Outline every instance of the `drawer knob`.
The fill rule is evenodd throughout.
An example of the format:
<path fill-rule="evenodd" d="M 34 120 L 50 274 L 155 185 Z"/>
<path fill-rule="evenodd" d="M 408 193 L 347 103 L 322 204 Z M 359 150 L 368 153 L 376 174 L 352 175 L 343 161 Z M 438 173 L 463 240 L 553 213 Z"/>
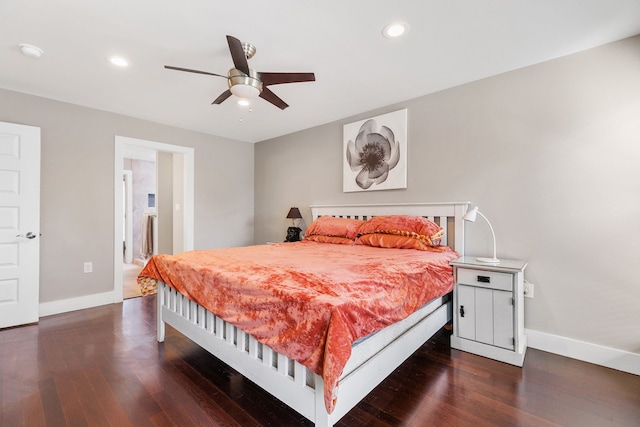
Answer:
<path fill-rule="evenodd" d="M 465 313 L 464 311 L 464 307 L 465 306 L 461 305 L 459 310 L 460 312 L 460 317 L 464 317 Z"/>
<path fill-rule="evenodd" d="M 482 276 L 478 275 L 477 277 L 477 281 L 481 283 L 490 283 L 490 276 Z"/>

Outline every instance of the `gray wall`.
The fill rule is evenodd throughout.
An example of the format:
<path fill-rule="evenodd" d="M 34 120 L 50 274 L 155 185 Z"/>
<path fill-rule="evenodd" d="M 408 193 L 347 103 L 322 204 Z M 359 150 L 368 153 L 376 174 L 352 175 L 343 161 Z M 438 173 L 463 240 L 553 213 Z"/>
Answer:
<path fill-rule="evenodd" d="M 640 259 L 640 78 L 640 36 L 511 72 L 257 144 L 255 151 L 255 242 L 283 240 L 288 223 L 285 217 L 290 206 L 299 206 L 308 225 L 310 218 L 309 204 L 444 201 L 472 201 L 491 220 L 496 232 L 498 257 L 525 259 L 529 262 L 525 277 L 536 286 L 534 299 L 525 299 L 526 328 L 640 354 L 640 283 L 634 267 Z M 408 107 L 408 189 L 353 193 L 342 193 L 342 129 L 344 124 Z M 492 251 L 489 227 L 481 220 L 467 226 L 467 254 L 488 255 Z"/>
<path fill-rule="evenodd" d="M 195 248 L 204 248 L 245 245 L 253 242 L 253 187 L 254 145 L 179 129 L 128 117 L 47 99 L 0 89 L 0 121 L 41 127 L 41 213 L 40 302 L 49 302 L 113 291 L 114 241 L 114 136 L 118 135 L 195 148 Z M 84 261 L 93 261 L 93 274 L 83 274 Z"/>

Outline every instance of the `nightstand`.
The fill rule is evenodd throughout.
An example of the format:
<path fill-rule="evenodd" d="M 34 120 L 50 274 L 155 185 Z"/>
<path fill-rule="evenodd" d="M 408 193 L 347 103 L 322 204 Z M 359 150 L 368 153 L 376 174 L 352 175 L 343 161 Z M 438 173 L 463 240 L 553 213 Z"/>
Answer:
<path fill-rule="evenodd" d="M 451 347 L 518 366 L 523 365 L 527 344 L 527 338 L 524 332 L 524 271 L 528 263 L 520 260 L 502 260 L 496 264 L 479 263 L 475 257 L 466 256 L 449 263 L 453 266 L 454 280 L 453 302 L 454 306 L 454 326 L 451 338 Z"/>

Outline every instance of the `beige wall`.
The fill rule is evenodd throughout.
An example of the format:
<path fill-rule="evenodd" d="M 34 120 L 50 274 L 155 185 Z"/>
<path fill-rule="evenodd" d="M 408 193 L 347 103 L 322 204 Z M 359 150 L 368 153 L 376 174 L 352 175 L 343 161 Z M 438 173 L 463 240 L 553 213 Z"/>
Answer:
<path fill-rule="evenodd" d="M 40 299 L 41 303 L 113 291 L 114 241 L 114 139 L 116 135 L 190 147 L 195 149 L 195 248 L 203 248 L 244 245 L 253 242 L 253 157 L 254 145 L 179 129 L 115 114 L 0 89 L 0 121 L 37 126 L 41 128 L 41 214 Z M 93 261 L 93 273 L 83 274 L 84 261 Z"/>
<path fill-rule="evenodd" d="M 472 201 L 491 221 L 496 231 L 498 257 L 528 259 L 527 280 L 536 284 L 535 298 L 525 300 L 526 328 L 640 354 L 640 283 L 635 267 L 640 257 L 640 36 L 588 51 L 511 72 L 257 144 L 255 152 L 255 242 L 282 240 L 288 223 L 285 217 L 290 206 L 299 206 L 308 225 L 310 218 L 309 204 L 440 201 Z M 408 107 L 408 189 L 343 194 L 342 190 L 342 126 L 350 122 Z M 468 254 L 488 255 L 491 251 L 490 234 L 485 222 L 466 225 Z"/>

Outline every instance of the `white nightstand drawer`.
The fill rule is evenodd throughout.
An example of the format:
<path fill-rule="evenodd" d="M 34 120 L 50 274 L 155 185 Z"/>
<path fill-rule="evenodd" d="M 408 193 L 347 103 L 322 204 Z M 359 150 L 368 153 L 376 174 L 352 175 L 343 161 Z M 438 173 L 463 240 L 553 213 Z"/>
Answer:
<path fill-rule="evenodd" d="M 509 291 L 513 291 L 513 275 L 508 273 L 503 273 L 491 271 L 480 270 L 461 268 L 457 268 L 457 282 L 463 284 L 480 287 Z"/>

